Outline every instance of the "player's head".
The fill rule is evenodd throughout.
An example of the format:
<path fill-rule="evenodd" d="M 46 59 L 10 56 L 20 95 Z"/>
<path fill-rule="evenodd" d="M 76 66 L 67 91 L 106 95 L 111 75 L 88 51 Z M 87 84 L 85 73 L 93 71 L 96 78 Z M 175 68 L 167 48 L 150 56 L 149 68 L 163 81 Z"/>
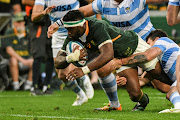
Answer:
<path fill-rule="evenodd" d="M 167 33 L 164 31 L 160 29 L 156 29 L 156 30 L 151 31 L 149 35 L 146 37 L 146 41 L 149 45 L 153 46 L 156 40 L 162 37 L 168 37 Z"/>
<path fill-rule="evenodd" d="M 78 10 L 74 10 L 70 11 L 63 17 L 63 21 L 75 21 L 84 19 L 84 15 Z"/>
<path fill-rule="evenodd" d="M 84 15 L 78 10 L 71 10 L 73 11 L 69 11 L 63 18 L 64 27 L 68 30 L 68 36 L 74 39 L 77 39 L 83 35 L 85 31 L 85 27 L 86 29 L 85 24 L 86 20 L 84 19 Z"/>

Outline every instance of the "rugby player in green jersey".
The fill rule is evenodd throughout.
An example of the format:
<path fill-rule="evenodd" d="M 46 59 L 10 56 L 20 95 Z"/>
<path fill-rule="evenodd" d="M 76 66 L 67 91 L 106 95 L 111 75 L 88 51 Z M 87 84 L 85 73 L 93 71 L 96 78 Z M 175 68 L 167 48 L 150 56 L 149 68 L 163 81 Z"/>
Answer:
<path fill-rule="evenodd" d="M 118 99 L 117 92 L 117 86 L 115 77 L 112 72 L 115 70 L 119 76 L 127 77 L 126 91 L 127 90 L 132 101 L 138 102 L 132 111 L 143 111 L 149 102 L 149 98 L 140 88 L 138 80 L 138 76 L 136 67 L 124 66 L 120 68 L 116 68 L 113 61 L 114 59 L 127 57 L 133 54 L 145 51 L 151 47 L 147 43 L 140 38 L 136 33 L 132 31 L 128 31 L 124 32 L 119 28 L 110 25 L 104 21 L 91 18 L 84 19 L 83 15 L 79 10 L 74 10 L 67 13 L 63 18 L 64 27 L 68 30 L 68 36 L 64 43 L 61 51 L 59 52 L 55 62 L 55 67 L 58 69 L 64 69 L 68 64 L 72 62 L 81 60 L 83 55 L 85 56 L 85 52 L 77 50 L 69 55 L 66 55 L 65 50 L 66 52 L 66 46 L 69 41 L 77 41 L 82 43 L 87 50 L 94 52 L 100 52 L 99 56 L 90 63 L 84 67 L 80 67 L 70 70 L 66 76 L 67 80 L 73 80 L 86 74 L 92 71 L 97 70 L 98 74 L 100 78 L 100 83 L 102 87 L 106 93 L 109 99 L 109 105 L 102 108 L 98 108 L 94 110 L 122 110 L 121 106 Z M 161 71 L 157 58 L 156 58 L 151 61 L 142 63 L 137 65 L 152 74 L 153 76 L 158 77 L 157 74 L 159 75 Z"/>

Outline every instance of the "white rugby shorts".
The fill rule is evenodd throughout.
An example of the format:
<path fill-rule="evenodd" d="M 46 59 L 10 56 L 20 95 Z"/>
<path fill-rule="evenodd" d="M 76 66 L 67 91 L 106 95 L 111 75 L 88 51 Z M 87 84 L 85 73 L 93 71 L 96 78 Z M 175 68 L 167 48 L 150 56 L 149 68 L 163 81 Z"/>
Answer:
<path fill-rule="evenodd" d="M 57 58 L 56 57 L 58 53 L 61 49 L 65 40 L 67 36 L 59 36 L 55 34 L 53 34 L 52 39 L 52 46 L 53 58 Z"/>
<path fill-rule="evenodd" d="M 138 36 L 138 45 L 134 53 L 132 54 L 135 54 L 139 53 L 144 52 L 151 47 L 150 45 L 145 42 L 142 38 Z M 155 69 L 156 63 L 157 65 L 158 59 L 156 58 L 150 61 L 146 62 L 145 62 L 138 64 L 138 66 L 142 68 L 142 69 L 146 71 L 151 71 L 149 70 Z M 136 67 L 137 65 L 137 64 L 133 64 L 131 65 L 123 66 L 116 70 L 116 73 L 118 73 L 122 71 L 127 69 Z"/>

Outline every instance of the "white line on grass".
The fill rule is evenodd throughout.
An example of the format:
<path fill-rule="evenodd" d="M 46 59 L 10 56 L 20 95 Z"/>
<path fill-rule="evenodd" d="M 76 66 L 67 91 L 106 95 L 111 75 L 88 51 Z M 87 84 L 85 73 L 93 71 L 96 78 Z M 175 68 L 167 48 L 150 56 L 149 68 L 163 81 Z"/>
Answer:
<path fill-rule="evenodd" d="M 148 97 L 151 99 L 166 99 L 166 97 Z"/>
<path fill-rule="evenodd" d="M 91 119 L 94 120 L 113 120 L 115 119 L 110 119 L 96 118 L 82 118 L 74 117 L 70 117 L 56 116 L 40 116 L 28 115 L 14 114 L 3 114 L 5 115 L 1 114 L 0 115 L 1 116 L 7 116 L 20 117 L 28 117 L 41 118 L 51 118 L 58 119 L 56 118 L 67 119 L 83 119 L 87 120 L 85 119 L 89 120 Z"/>
<path fill-rule="evenodd" d="M 148 93 L 148 95 L 165 95 L 165 93 Z"/>
<path fill-rule="evenodd" d="M 0 98 L 7 98 L 5 97 L 9 98 L 14 97 L 12 98 L 17 97 L 38 97 L 38 96 L 24 95 L 0 95 Z M 62 95 L 60 95 L 53 95 L 53 97 L 58 97 Z M 43 97 L 48 97 L 50 95 L 43 95 Z M 41 97 L 42 97 L 42 96 L 41 95 Z"/>

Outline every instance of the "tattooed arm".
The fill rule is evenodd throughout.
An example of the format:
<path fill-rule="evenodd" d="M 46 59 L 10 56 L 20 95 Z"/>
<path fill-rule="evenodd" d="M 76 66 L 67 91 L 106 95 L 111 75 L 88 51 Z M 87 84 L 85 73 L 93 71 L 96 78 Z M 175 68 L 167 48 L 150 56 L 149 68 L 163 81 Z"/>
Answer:
<path fill-rule="evenodd" d="M 161 49 L 157 47 L 154 47 L 150 48 L 144 52 L 132 55 L 132 56 L 125 58 L 119 59 L 117 62 L 122 65 L 133 64 L 142 63 L 140 62 L 150 61 L 157 57 L 158 56 L 162 53 Z"/>

